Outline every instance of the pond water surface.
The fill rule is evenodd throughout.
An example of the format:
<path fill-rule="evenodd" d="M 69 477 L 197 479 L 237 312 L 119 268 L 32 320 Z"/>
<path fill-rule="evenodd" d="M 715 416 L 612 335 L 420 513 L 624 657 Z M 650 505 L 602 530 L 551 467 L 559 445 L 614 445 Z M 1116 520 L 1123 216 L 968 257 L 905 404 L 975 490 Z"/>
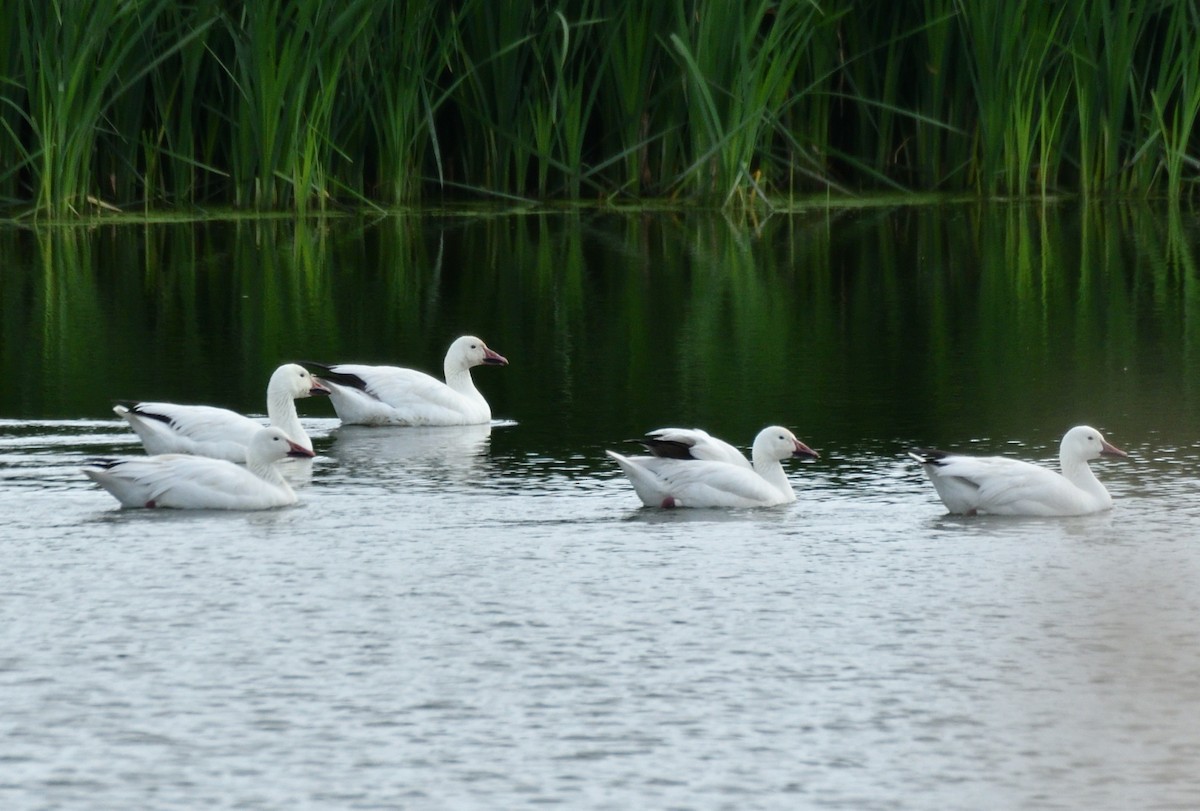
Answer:
<path fill-rule="evenodd" d="M 0 511 L 0 807 L 15 809 L 245 808 L 1182 809 L 1200 806 L 1200 589 L 1200 450 L 1195 417 L 1200 385 L 1200 230 L 1193 215 L 1148 210 L 962 206 L 813 213 L 746 224 L 707 214 L 560 213 L 104 227 L 0 232 Z M 77 471 L 89 456 L 142 452 L 109 408 L 120 397 L 212 403 L 259 415 L 269 371 L 285 360 L 386 362 L 437 370 L 448 341 L 466 331 L 481 336 L 511 364 L 474 373 L 496 416 L 492 425 L 454 430 L 340 427 L 327 400 L 299 403 L 318 458 L 286 465 L 302 501 L 296 507 L 253 514 L 124 510 Z M 766 423 L 787 424 L 822 457 L 788 466 L 798 502 L 766 510 L 645 510 L 604 453 L 660 425 L 701 426 L 744 447 Z M 1052 461 L 1065 428 L 1086 421 L 1131 455 L 1093 464 L 1117 502 L 1103 515 L 1056 520 L 948 516 L 904 450 L 917 444 Z"/>

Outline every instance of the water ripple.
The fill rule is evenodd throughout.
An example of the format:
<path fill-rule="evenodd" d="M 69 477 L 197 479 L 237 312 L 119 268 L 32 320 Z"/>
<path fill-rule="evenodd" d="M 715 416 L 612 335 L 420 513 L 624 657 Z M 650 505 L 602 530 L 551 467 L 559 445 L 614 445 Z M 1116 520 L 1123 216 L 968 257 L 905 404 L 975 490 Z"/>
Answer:
<path fill-rule="evenodd" d="M 87 454 L 140 451 L 114 420 L 0 424 L 0 509 L 5 510 L 5 576 L 0 588 L 0 684 L 6 718 L 0 798 L 6 807 L 510 807 L 551 804 L 595 808 L 663 807 L 931 809 L 953 807 L 1178 808 L 1200 803 L 1192 771 L 1200 740 L 1186 708 L 1200 701 L 1196 527 L 1196 445 L 1138 447 L 1130 463 L 1105 463 L 1101 474 L 1118 499 L 1112 513 L 1067 520 L 948 517 L 919 470 L 890 441 L 850 449 L 788 468 L 797 502 L 768 510 L 645 510 L 599 447 L 522 450 L 514 424 L 457 432 L 355 429 L 314 421 L 317 460 L 299 470 L 301 506 L 255 514 L 124 511 L 76 471 Z"/>

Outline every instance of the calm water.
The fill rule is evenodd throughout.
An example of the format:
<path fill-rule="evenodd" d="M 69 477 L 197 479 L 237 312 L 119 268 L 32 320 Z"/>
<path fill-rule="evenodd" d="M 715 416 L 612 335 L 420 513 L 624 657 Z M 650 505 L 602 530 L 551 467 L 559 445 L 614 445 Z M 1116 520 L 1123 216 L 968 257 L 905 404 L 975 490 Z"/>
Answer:
<path fill-rule="evenodd" d="M 1196 219 L 1149 211 L 932 208 L 771 219 L 758 228 L 705 216 L 542 215 L 1 232 L 0 389 L 0 807 L 16 809 L 378 808 L 1183 809 L 1200 806 L 1200 589 L 1200 441 L 1196 436 L 1200 302 Z M 260 414 L 266 377 L 284 359 L 388 361 L 435 369 L 451 337 L 477 332 L 512 363 L 475 373 L 498 419 L 491 427 L 417 430 L 340 428 L 326 401 L 300 403 L 319 457 L 287 467 L 302 499 L 295 509 L 243 514 L 124 511 L 77 472 L 87 456 L 140 451 L 108 409 L 114 397 L 217 403 Z M 645 511 L 602 453 L 660 424 L 699 425 L 741 444 L 772 421 L 792 426 L 823 458 L 789 467 L 799 502 L 761 511 Z M 1065 520 L 948 517 L 902 450 L 917 443 L 1051 460 L 1065 427 L 1091 422 L 1132 457 L 1095 464 L 1118 503 L 1110 514 Z"/>

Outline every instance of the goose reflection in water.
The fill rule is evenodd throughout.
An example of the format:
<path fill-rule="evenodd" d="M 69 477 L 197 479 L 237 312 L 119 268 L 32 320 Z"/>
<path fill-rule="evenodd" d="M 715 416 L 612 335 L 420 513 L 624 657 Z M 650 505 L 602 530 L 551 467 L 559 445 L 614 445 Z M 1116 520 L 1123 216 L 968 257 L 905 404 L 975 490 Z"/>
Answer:
<path fill-rule="evenodd" d="M 330 434 L 333 443 L 323 452 L 336 461 L 341 475 L 351 479 L 357 477 L 419 479 L 459 478 L 482 468 L 486 460 L 493 424 L 434 427 L 386 427 L 341 425 Z"/>

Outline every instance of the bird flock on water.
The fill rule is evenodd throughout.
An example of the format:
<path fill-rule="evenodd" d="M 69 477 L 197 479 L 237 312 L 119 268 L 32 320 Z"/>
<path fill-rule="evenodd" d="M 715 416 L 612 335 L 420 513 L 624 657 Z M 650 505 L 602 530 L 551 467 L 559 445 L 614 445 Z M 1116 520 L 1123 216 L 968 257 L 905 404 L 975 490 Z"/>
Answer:
<path fill-rule="evenodd" d="M 509 361 L 473 335 L 453 340 L 443 362 L 443 379 L 407 367 L 355 364 L 284 363 L 269 378 L 266 401 L 269 425 L 222 407 L 155 402 L 119 402 L 113 409 L 141 439 L 146 456 L 92 459 L 81 470 L 128 508 L 260 510 L 295 504 L 297 496 L 277 465 L 288 458 L 314 458 L 313 443 L 300 422 L 294 400 L 316 396 L 329 397 L 342 424 L 421 427 L 488 424 L 492 418 L 489 404 L 476 387 L 470 371 L 479 365 L 504 366 Z M 797 500 L 783 462 L 792 458 L 818 459 L 820 455 L 782 425 L 763 428 L 753 440 L 749 459 L 734 446 L 700 429 L 666 428 L 651 430 L 639 442 L 646 453 L 631 456 L 608 450 L 644 506 L 655 508 L 725 508 L 772 507 Z M 1112 508 L 1112 498 L 1088 464 L 1101 456 L 1128 456 L 1090 426 L 1076 426 L 1067 431 L 1060 444 L 1059 471 L 1004 456 L 975 456 L 930 449 L 912 449 L 908 455 L 921 466 L 949 513 L 1042 516 L 1083 516 Z"/>

